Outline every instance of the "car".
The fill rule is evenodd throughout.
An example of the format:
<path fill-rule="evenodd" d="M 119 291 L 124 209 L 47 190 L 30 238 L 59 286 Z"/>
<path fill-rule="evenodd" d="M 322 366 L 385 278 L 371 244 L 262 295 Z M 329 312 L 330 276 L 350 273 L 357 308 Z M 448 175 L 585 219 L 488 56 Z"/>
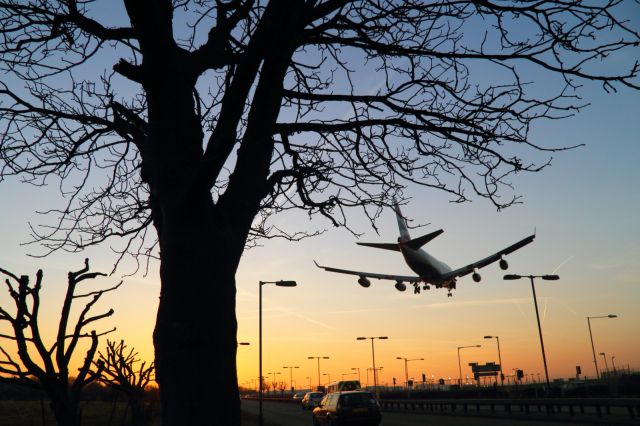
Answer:
<path fill-rule="evenodd" d="M 313 409 L 312 416 L 314 426 L 347 426 L 351 425 L 366 426 L 378 426 L 382 419 L 381 411 L 379 403 L 371 392 L 363 390 L 356 390 L 354 391 L 341 391 L 328 394 L 324 397 L 318 406 Z"/>
<path fill-rule="evenodd" d="M 296 401 L 301 401 L 305 394 L 305 392 L 297 392 L 293 394 L 292 399 Z"/>
<path fill-rule="evenodd" d="M 301 405 L 302 409 L 310 410 L 317 406 L 324 396 L 324 392 L 313 391 L 307 392 L 304 396 L 301 401 Z"/>

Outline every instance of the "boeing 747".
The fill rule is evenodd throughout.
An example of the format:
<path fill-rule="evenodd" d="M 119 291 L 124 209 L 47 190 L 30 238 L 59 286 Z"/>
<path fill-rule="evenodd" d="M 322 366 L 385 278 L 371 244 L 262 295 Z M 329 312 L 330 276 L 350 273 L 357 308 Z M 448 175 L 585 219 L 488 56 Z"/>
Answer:
<path fill-rule="evenodd" d="M 416 276 L 392 275 L 349 270 L 323 266 L 314 261 L 317 266 L 327 271 L 359 276 L 358 283 L 365 288 L 371 285 L 370 279 L 379 279 L 396 281 L 395 288 L 399 291 L 405 291 L 407 287 L 405 283 L 413 284 L 415 294 L 419 294 L 421 289 L 428 290 L 432 285 L 438 288 L 447 288 L 449 298 L 452 290 L 456 288 L 456 282 L 458 278 L 471 274 L 474 282 L 481 282 L 481 277 L 477 270 L 498 261 L 500 268 L 504 270 L 508 269 L 508 264 L 504 257 L 532 242 L 535 237 L 535 233 L 515 243 L 508 247 L 478 261 L 454 270 L 425 251 L 421 247 L 445 231 L 441 229 L 417 238 L 411 239 L 405 219 L 398 204 L 394 202 L 394 209 L 396 214 L 400 235 L 397 243 L 356 243 L 364 246 L 395 251 L 399 251 L 403 256 L 408 266 L 418 275 Z"/>

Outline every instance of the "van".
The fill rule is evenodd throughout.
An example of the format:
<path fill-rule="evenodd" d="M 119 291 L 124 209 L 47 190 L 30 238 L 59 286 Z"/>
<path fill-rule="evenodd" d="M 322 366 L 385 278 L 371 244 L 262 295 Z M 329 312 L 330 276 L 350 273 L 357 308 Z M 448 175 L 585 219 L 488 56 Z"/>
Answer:
<path fill-rule="evenodd" d="M 348 381 L 340 381 L 334 382 L 328 385 L 327 390 L 327 394 L 340 391 L 349 391 L 361 389 L 361 383 L 357 380 L 350 380 Z"/>
<path fill-rule="evenodd" d="M 368 391 L 358 390 L 360 391 L 339 391 L 327 394 L 320 403 L 312 412 L 313 426 L 378 426 L 382 418 L 380 406 L 372 393 Z"/>

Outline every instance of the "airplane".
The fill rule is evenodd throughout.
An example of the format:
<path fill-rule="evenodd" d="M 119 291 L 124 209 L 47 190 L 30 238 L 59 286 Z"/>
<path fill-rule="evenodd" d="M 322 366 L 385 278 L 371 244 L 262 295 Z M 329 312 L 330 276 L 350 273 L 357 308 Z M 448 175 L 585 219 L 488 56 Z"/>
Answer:
<path fill-rule="evenodd" d="M 357 242 L 358 245 L 401 252 L 408 266 L 418 275 L 414 276 L 394 275 L 363 272 L 330 267 L 320 265 L 314 260 L 316 266 L 330 272 L 355 275 L 359 276 L 358 283 L 367 289 L 371 284 L 370 278 L 396 281 L 395 288 L 402 292 L 406 290 L 406 281 L 414 286 L 414 294 L 419 294 L 421 282 L 423 290 L 429 290 L 432 285 L 438 288 L 446 288 L 448 292 L 448 298 L 452 296 L 451 291 L 456 288 L 456 280 L 471 273 L 474 282 L 481 282 L 481 277 L 477 270 L 499 260 L 500 269 L 505 270 L 509 267 L 504 257 L 532 242 L 535 237 L 535 233 L 515 243 L 508 247 L 478 261 L 454 270 L 425 251 L 421 247 L 445 231 L 441 229 L 411 240 L 405 219 L 398 204 L 394 198 L 394 208 L 400 233 L 397 243 L 371 243 Z"/>

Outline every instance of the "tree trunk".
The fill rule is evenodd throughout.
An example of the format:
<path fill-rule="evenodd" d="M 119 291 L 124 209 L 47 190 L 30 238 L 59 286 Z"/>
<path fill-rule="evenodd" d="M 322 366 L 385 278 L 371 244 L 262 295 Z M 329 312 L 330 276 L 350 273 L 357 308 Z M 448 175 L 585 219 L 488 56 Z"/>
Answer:
<path fill-rule="evenodd" d="M 162 287 L 154 337 L 156 352 L 156 366 L 161 398 L 163 425 L 239 425 L 240 405 L 238 395 L 235 353 L 237 348 L 235 306 L 235 272 L 240 256 L 231 246 L 244 244 L 244 240 L 230 243 L 231 233 L 214 232 L 222 227 L 215 223 L 215 218 L 205 216 L 214 210 L 210 195 L 206 201 L 209 207 L 181 206 L 173 214 L 164 209 L 161 243 L 162 258 L 161 271 Z"/>
<path fill-rule="evenodd" d="M 149 103 L 149 135 L 142 152 L 142 176 L 149 183 L 151 213 L 158 237 L 161 261 L 160 271 L 161 291 L 154 335 L 156 377 L 159 384 L 163 426 L 211 425 L 236 426 L 240 425 L 240 405 L 236 374 L 237 324 L 235 313 L 235 275 L 251 223 L 257 212 L 259 200 L 227 200 L 226 205 L 235 207 L 220 208 L 220 201 L 214 205 L 209 186 L 198 181 L 197 170 L 201 166 L 203 135 L 200 120 L 196 115 L 192 92 L 194 83 L 180 75 L 178 67 L 174 73 L 145 85 Z"/>
<path fill-rule="evenodd" d="M 66 395 L 64 391 L 56 395 L 51 401 L 51 407 L 58 426 L 80 426 L 80 423 L 78 415 L 78 403 Z"/>

